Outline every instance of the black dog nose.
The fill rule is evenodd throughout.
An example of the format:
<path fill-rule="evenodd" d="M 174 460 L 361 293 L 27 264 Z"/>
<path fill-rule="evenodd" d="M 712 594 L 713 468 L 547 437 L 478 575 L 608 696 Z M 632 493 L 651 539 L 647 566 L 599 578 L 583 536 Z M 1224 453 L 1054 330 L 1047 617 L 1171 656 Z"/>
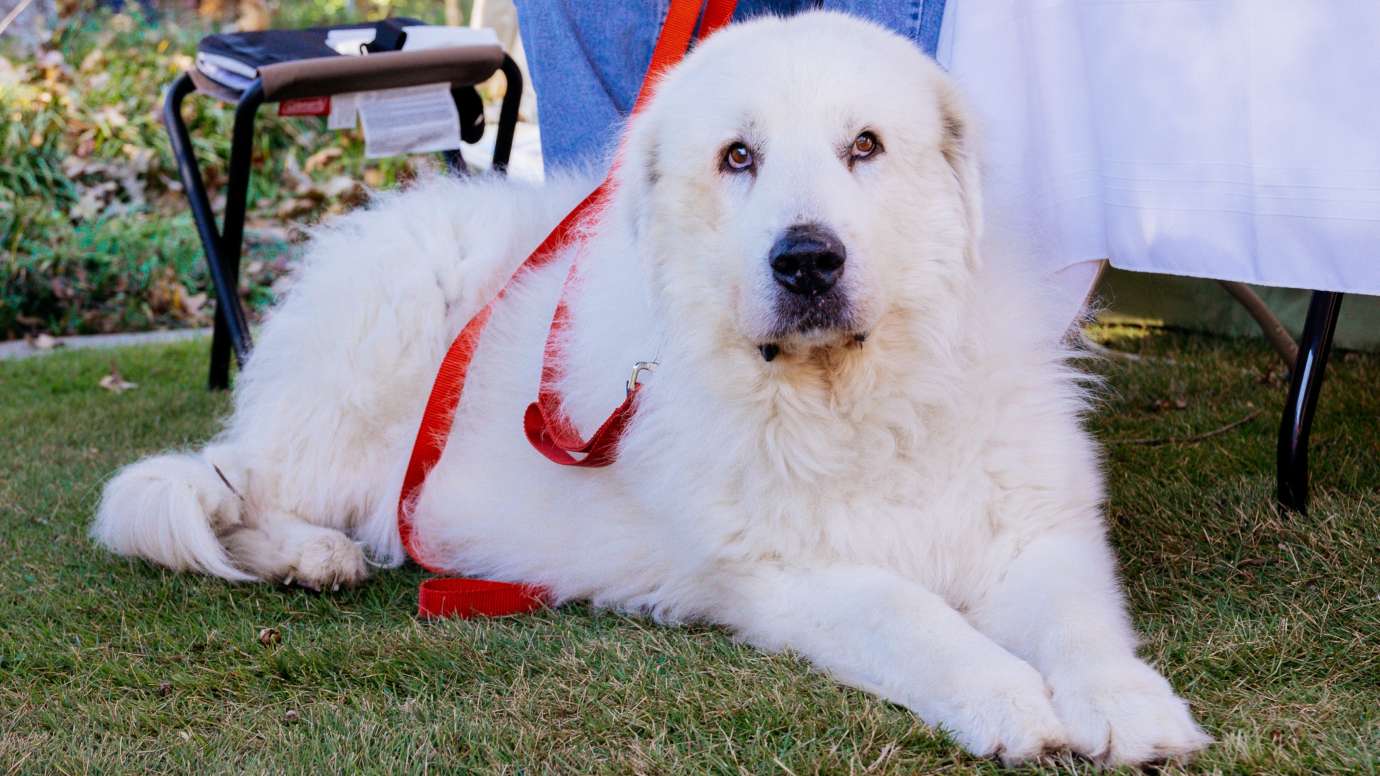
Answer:
<path fill-rule="evenodd" d="M 844 245 L 832 230 L 817 224 L 800 224 L 788 228 L 771 249 L 769 260 L 775 279 L 780 285 L 793 293 L 806 296 L 818 296 L 832 289 L 842 274 L 846 255 Z"/>

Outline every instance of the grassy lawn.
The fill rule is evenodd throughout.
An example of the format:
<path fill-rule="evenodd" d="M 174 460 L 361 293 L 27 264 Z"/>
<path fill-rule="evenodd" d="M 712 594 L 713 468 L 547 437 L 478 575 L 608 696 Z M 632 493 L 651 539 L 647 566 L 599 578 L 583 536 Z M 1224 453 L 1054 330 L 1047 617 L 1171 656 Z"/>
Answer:
<path fill-rule="evenodd" d="M 902 710 L 836 685 L 789 656 L 767 657 L 732 643 L 714 628 L 660 628 L 636 619 L 574 607 L 516 619 L 422 624 L 412 618 L 417 570 L 390 571 L 359 589 L 331 595 L 181 576 L 109 556 L 90 545 L 84 530 L 103 481 L 115 467 L 165 447 L 195 444 L 212 433 L 228 402 L 203 390 L 205 342 L 102 353 L 66 353 L 0 365 L 0 768 L 20 772 L 300 772 L 466 770 L 517 772 L 984 772 L 996 766 L 968 757 Z M 1144 358 L 1097 364 L 1110 382 L 1093 424 L 1108 447 L 1113 532 L 1146 654 L 1166 672 L 1219 741 L 1191 770 L 1230 773 L 1377 772 L 1380 764 L 1380 356 L 1341 355 L 1333 363 L 1313 437 L 1314 498 L 1311 516 L 1282 520 L 1273 507 L 1273 441 L 1284 391 L 1275 359 L 1262 345 L 1131 329 L 1103 329 L 1103 341 Z M 1193 443 L 1127 444 L 1128 440 L 1184 439 L 1255 413 L 1257 417 L 1226 433 Z M 138 389 L 115 395 L 96 386 L 114 360 Z"/>

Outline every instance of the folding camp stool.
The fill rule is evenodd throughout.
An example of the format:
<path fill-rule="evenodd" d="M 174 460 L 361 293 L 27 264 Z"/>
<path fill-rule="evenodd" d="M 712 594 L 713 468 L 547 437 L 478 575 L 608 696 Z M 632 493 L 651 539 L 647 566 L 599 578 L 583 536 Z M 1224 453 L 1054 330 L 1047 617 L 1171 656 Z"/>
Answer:
<path fill-rule="evenodd" d="M 524 81 L 516 64 L 497 44 L 404 51 L 384 51 L 362 56 L 325 56 L 279 62 L 259 67 L 257 77 L 240 93 L 211 80 L 195 69 L 180 76 L 166 91 L 164 114 L 180 176 L 198 231 L 217 298 L 211 351 L 209 387 L 217 390 L 229 387 L 229 361 L 232 348 L 241 368 L 252 346 L 246 315 L 238 294 L 239 270 L 243 243 L 255 119 L 260 105 L 294 99 L 327 97 L 347 93 L 446 83 L 454 88 L 482 83 L 500 70 L 506 79 L 491 167 L 501 173 L 507 168 Z M 218 230 L 181 108 L 183 99 L 195 90 L 235 105 L 235 112 L 223 217 Z M 323 44 L 331 30 L 369 28 L 382 23 L 345 25 L 289 31 L 305 40 Z"/>

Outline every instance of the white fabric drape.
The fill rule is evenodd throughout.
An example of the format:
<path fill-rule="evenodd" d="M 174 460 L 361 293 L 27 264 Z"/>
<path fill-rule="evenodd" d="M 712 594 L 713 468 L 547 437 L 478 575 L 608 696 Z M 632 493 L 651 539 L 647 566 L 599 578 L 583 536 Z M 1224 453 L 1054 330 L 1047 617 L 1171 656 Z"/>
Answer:
<path fill-rule="evenodd" d="M 1119 268 L 1301 288 L 1380 294 L 1380 0 L 948 0 L 938 58 L 956 78 L 981 121 L 989 237 L 1032 257 L 1051 276 L 1080 262 L 1108 257 Z M 1061 273 L 1072 297 L 1082 295 L 1093 273 L 1082 267 Z"/>

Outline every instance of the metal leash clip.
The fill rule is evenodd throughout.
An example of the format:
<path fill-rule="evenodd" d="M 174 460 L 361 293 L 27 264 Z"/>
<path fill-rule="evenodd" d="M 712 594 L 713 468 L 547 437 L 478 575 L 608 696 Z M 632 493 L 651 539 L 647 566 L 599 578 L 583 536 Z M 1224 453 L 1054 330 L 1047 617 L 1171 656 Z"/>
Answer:
<path fill-rule="evenodd" d="M 630 377 L 626 384 L 626 388 L 627 394 L 631 395 L 639 384 L 640 375 L 644 372 L 654 372 L 659 365 L 659 361 L 639 361 L 634 363 Z"/>

